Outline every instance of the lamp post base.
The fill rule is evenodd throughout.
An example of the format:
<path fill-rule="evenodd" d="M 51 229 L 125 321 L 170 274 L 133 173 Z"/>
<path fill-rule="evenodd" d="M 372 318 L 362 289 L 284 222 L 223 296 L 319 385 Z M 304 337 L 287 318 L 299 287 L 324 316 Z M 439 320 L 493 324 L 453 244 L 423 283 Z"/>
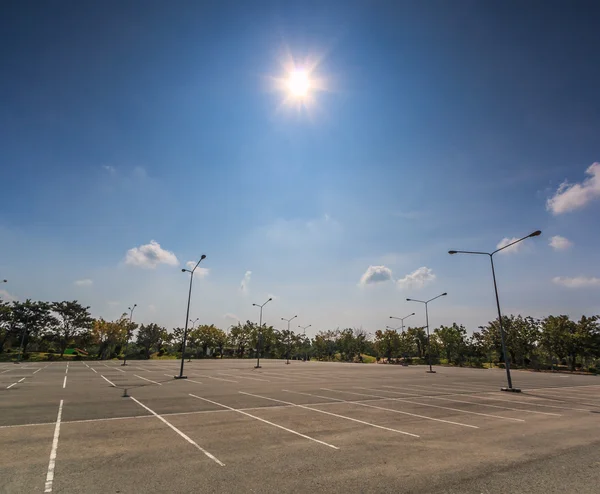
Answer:
<path fill-rule="evenodd" d="M 179 375 L 181 376 L 174 376 L 174 379 L 187 379 L 187 376 Z"/>
<path fill-rule="evenodd" d="M 511 388 L 503 387 L 502 386 L 501 391 L 510 392 L 520 393 L 521 391 L 521 389 L 517 388 Z"/>
<path fill-rule="evenodd" d="M 126 366 L 129 364 L 125 363 L 122 363 L 121 366 Z"/>
<path fill-rule="evenodd" d="M 436 373 L 436 371 L 432 370 L 427 370 L 426 373 Z"/>
<path fill-rule="evenodd" d="M 257 365 L 253 367 L 256 369 L 261 368 L 263 368 L 259 365 Z"/>

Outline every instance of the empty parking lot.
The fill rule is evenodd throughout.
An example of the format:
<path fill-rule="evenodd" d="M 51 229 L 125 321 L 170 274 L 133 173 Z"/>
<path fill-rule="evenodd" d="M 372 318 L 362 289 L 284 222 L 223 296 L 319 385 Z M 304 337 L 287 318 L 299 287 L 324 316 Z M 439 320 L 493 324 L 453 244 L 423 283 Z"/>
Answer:
<path fill-rule="evenodd" d="M 73 362 L 0 364 L 0 492 L 289 492 L 296 491 L 369 492 L 388 489 L 394 492 L 596 492 L 600 482 L 600 434 L 600 379 L 589 376 L 514 372 L 513 380 L 524 392 L 517 394 L 499 392 L 505 376 L 503 371 L 437 367 L 437 374 L 426 374 L 423 367 L 302 362 L 264 361 L 260 370 L 249 360 L 202 360 L 186 363 L 187 380 L 173 380 L 180 363 L 173 361 L 133 361 L 125 368 L 118 362 Z"/>

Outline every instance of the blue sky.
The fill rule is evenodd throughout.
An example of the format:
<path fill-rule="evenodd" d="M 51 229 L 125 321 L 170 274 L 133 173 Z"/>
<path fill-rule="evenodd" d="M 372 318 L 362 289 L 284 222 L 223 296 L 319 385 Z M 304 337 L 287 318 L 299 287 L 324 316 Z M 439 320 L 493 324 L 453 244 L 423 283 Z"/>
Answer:
<path fill-rule="evenodd" d="M 417 312 L 411 323 L 424 324 L 422 307 L 405 302 L 406 297 L 426 299 L 445 291 L 450 295 L 431 304 L 431 326 L 461 322 L 471 331 L 495 317 L 492 278 L 486 258 L 447 255 L 448 249 L 493 250 L 502 241 L 541 229 L 544 234 L 496 257 L 502 311 L 534 315 L 598 313 L 600 290 L 600 164 L 600 104 L 597 57 L 599 8 L 587 2 L 452 2 L 185 2 L 64 2 L 4 5 L 1 18 L 0 139 L 2 190 L 0 201 L 0 277 L 10 281 L 0 289 L 2 298 L 75 299 L 92 306 L 93 315 L 112 319 L 137 302 L 136 320 L 174 327 L 184 324 L 188 279 L 179 269 L 206 253 L 194 286 L 191 316 L 224 328 L 238 319 L 258 319 L 255 304 L 275 296 L 265 311 L 265 322 L 276 325 L 293 315 L 313 330 L 361 326 L 371 332 L 389 323 L 388 316 Z M 305 98 L 294 98 L 280 87 L 289 76 L 290 60 L 298 70 L 307 69 L 312 85 Z"/>

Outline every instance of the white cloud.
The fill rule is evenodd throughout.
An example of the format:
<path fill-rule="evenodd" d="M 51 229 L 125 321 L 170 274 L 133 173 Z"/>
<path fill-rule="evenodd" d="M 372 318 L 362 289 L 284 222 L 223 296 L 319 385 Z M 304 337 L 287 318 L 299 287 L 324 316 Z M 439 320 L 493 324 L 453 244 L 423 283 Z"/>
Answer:
<path fill-rule="evenodd" d="M 247 293 L 248 289 L 248 285 L 249 285 L 252 273 L 252 271 L 246 271 L 246 272 L 240 284 L 240 289 L 243 293 Z"/>
<path fill-rule="evenodd" d="M 600 278 L 592 277 L 579 276 L 577 277 L 554 277 L 552 281 L 557 284 L 570 288 L 597 287 L 600 287 Z"/>
<path fill-rule="evenodd" d="M 116 171 L 115 167 L 108 165 L 103 165 L 102 168 L 107 171 L 110 175 L 114 175 L 116 172 Z"/>
<path fill-rule="evenodd" d="M 17 301 L 18 299 L 7 291 L 5 290 L 0 290 L 0 300 L 9 301 L 7 302 Z"/>
<path fill-rule="evenodd" d="M 565 250 L 569 248 L 574 244 L 566 238 L 559 235 L 558 235 L 551 237 L 549 244 L 554 250 Z"/>
<path fill-rule="evenodd" d="M 206 277 L 209 273 L 209 269 L 207 268 L 203 268 L 199 266 L 194 272 L 194 276 L 201 278 L 202 278 Z M 186 267 L 190 270 L 192 270 L 196 265 L 197 261 L 189 261 L 186 263 Z"/>
<path fill-rule="evenodd" d="M 524 243 L 520 242 L 506 249 L 501 252 L 502 254 L 509 253 L 518 253 L 522 248 L 523 244 Z M 497 244 L 496 248 L 499 249 L 520 239 L 516 237 L 509 238 L 505 237 Z"/>
<path fill-rule="evenodd" d="M 427 284 L 435 280 L 436 276 L 433 272 L 431 268 L 423 266 L 408 274 L 402 278 L 397 280 L 397 285 L 401 288 L 421 288 Z"/>
<path fill-rule="evenodd" d="M 178 264 L 177 256 L 172 252 L 162 249 L 159 243 L 151 239 L 150 243 L 129 249 L 126 255 L 125 263 L 129 265 L 145 268 L 153 269 L 160 264 L 165 264 L 173 266 Z"/>
<path fill-rule="evenodd" d="M 93 283 L 94 282 L 90 279 L 80 279 L 82 280 L 77 280 L 73 283 L 77 286 L 91 286 Z"/>
<path fill-rule="evenodd" d="M 240 320 L 238 316 L 232 313 L 227 313 L 222 317 L 225 319 L 232 322 L 233 323 L 238 323 Z"/>
<path fill-rule="evenodd" d="M 379 266 L 369 266 L 365 272 L 362 276 L 359 284 L 362 285 L 373 284 L 387 281 L 392 280 L 392 271 L 385 266 L 381 265 Z"/>
<path fill-rule="evenodd" d="M 551 211 L 555 215 L 556 215 L 582 208 L 594 199 L 600 198 L 600 163 L 596 162 L 587 168 L 586 173 L 591 176 L 585 179 L 580 183 L 570 184 L 566 181 L 561 184 L 553 197 L 548 199 L 546 205 L 547 210 Z"/>

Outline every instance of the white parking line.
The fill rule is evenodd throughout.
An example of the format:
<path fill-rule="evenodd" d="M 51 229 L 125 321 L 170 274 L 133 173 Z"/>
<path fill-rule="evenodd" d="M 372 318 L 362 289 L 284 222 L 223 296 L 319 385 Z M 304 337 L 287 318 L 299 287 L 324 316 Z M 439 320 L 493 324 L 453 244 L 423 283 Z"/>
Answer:
<path fill-rule="evenodd" d="M 89 368 L 96 373 L 98 372 L 92 367 Z"/>
<path fill-rule="evenodd" d="M 176 427 L 169 422 L 160 415 L 155 412 L 132 396 L 130 396 L 131 399 L 155 416 L 164 423 L 177 433 L 187 441 L 194 446 L 208 457 L 214 461 L 221 466 L 225 466 L 225 464 L 220 461 L 213 455 L 201 447 L 194 441 L 188 436 L 181 431 Z"/>
<path fill-rule="evenodd" d="M 116 387 L 116 385 L 110 381 L 110 380 L 105 377 L 106 376 L 101 375 L 102 378 L 108 382 L 111 386 Z"/>
<path fill-rule="evenodd" d="M 211 379 L 223 381 L 235 383 L 238 383 L 238 381 L 231 380 L 227 379 L 219 378 L 203 375 L 198 375 L 198 377 L 205 377 Z"/>
<path fill-rule="evenodd" d="M 333 416 L 344 419 L 370 426 L 376 428 L 398 433 L 418 438 L 420 437 L 418 435 L 382 426 L 346 416 L 333 413 L 303 405 L 298 404 L 281 400 L 279 400 L 258 395 L 241 391 L 239 393 L 264 399 L 289 405 L 294 405 L 294 406 Z"/>
<path fill-rule="evenodd" d="M 475 403 L 467 401 L 462 400 L 458 400 L 450 398 L 440 397 L 439 396 L 433 397 L 433 396 L 429 399 L 435 399 L 453 402 L 481 406 L 496 408 L 527 413 L 543 414 L 544 415 L 557 416 L 559 417 L 563 415 L 555 413 L 536 411 L 514 408 L 507 407 L 482 403 Z"/>
<path fill-rule="evenodd" d="M 67 380 L 67 376 L 64 377 L 63 385 L 63 389 L 67 388 L 66 387 Z"/>
<path fill-rule="evenodd" d="M 183 381 L 187 381 L 199 384 L 204 384 L 204 383 L 192 379 L 186 378 L 187 379 L 182 379 Z M 168 377 L 173 377 L 169 374 L 163 374 Z"/>
<path fill-rule="evenodd" d="M 584 409 L 551 405 L 542 404 L 530 402 L 522 401 L 518 401 L 510 399 L 504 399 L 486 396 L 470 395 L 470 397 L 475 398 L 487 400 L 506 402 L 513 403 L 523 404 L 531 406 L 546 407 L 560 409 L 589 412 L 589 409 Z"/>
<path fill-rule="evenodd" d="M 399 401 L 419 405 L 449 410 L 464 413 L 500 419 L 520 422 L 524 422 L 526 420 L 483 413 L 470 411 L 448 407 L 413 401 L 405 398 L 399 398 L 389 397 L 388 400 Z M 374 395 L 362 393 L 356 393 L 345 391 L 332 390 L 325 388 L 320 388 L 322 389 L 340 393 L 357 394 L 355 395 L 369 396 L 375 398 L 387 398 L 379 395 Z M 385 392 L 394 393 L 389 391 L 383 391 Z"/>
<path fill-rule="evenodd" d="M 8 372 L 12 370 L 11 368 L 5 370 L 1 372 L 0 373 L 1 374 L 2 374 L 6 372 Z"/>
<path fill-rule="evenodd" d="M 383 410 L 424 419 L 429 420 L 445 423 L 466 427 L 478 429 L 479 427 L 473 425 L 465 424 L 447 420 L 435 418 L 407 412 L 395 409 L 384 407 L 377 406 L 361 402 L 344 400 L 339 399 L 335 398 L 307 393 L 286 390 L 282 390 L 282 391 L 304 395 L 309 396 L 320 398 L 333 400 L 339 402 L 351 404 L 355 404 L 361 406 Z"/>
<path fill-rule="evenodd" d="M 337 450 L 339 448 L 333 445 L 298 432 L 275 423 L 269 421 L 248 413 L 244 411 L 239 410 L 205 398 L 200 397 L 190 393 L 190 396 L 202 400 L 206 401 L 215 405 L 220 406 L 228 410 L 233 411 L 252 418 L 262 422 L 268 424 L 286 431 L 304 438 L 329 447 Z"/>
<path fill-rule="evenodd" d="M 125 373 L 125 371 L 117 367 L 114 367 L 114 369 L 123 373 Z"/>
<path fill-rule="evenodd" d="M 61 420 L 63 405 L 63 400 L 60 400 L 59 408 L 54 432 L 52 446 L 50 455 L 44 493 L 51 493 L 52 491 L 54 476 L 54 472 L 56 460 L 59 436 L 60 432 Z"/>
<path fill-rule="evenodd" d="M 24 376 L 23 378 L 22 378 L 18 381 L 8 386 L 7 386 L 6 390 L 7 389 L 13 388 L 12 387 L 26 379 Z"/>
<path fill-rule="evenodd" d="M 151 380 L 138 375 L 133 374 L 135 375 L 134 376 L 144 380 L 158 385 L 162 385 L 162 384 L 156 381 Z"/>
<path fill-rule="evenodd" d="M 38 372 L 45 368 L 45 367 L 41 368 L 40 368 L 36 370 L 36 371 L 31 374 L 34 375 Z"/>
<path fill-rule="evenodd" d="M 219 375 L 226 375 L 226 376 L 239 378 L 253 380 L 258 381 L 271 382 L 270 380 L 250 377 L 243 376 L 239 376 L 223 373 L 219 373 Z"/>

